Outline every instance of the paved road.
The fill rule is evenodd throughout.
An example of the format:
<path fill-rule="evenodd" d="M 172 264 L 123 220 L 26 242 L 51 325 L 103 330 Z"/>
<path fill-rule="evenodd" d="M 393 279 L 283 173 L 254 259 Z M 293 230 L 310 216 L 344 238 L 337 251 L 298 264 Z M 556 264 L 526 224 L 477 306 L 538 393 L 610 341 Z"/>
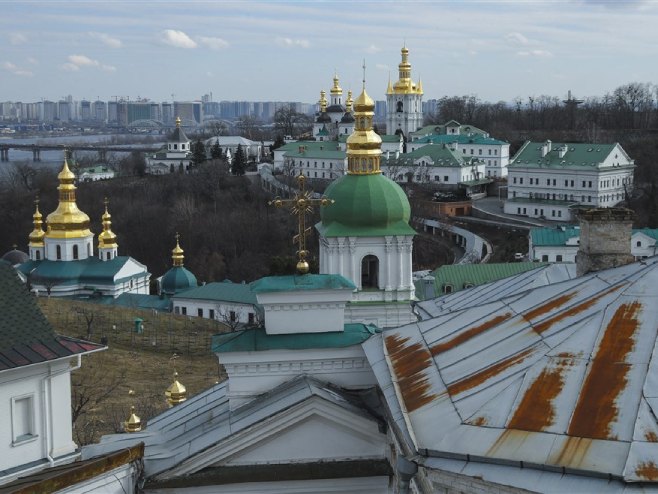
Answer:
<path fill-rule="evenodd" d="M 478 209 L 489 214 L 492 214 L 499 218 L 502 222 L 507 222 L 526 225 L 528 227 L 555 227 L 558 223 L 556 222 L 534 218 L 530 218 L 514 215 L 507 214 L 503 212 L 503 201 L 495 197 L 484 197 L 473 202 L 473 208 Z"/>

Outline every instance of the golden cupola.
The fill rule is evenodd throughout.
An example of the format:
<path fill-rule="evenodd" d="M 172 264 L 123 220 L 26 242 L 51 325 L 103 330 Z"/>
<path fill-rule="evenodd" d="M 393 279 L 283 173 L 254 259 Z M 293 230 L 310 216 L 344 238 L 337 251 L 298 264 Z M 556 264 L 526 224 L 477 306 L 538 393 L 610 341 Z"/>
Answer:
<path fill-rule="evenodd" d="M 29 234 L 29 247 L 44 247 L 44 239 L 45 233 L 42 228 L 43 223 L 42 219 L 42 215 L 39 210 L 39 200 L 38 197 L 35 201 L 35 211 L 33 215 L 33 223 L 34 227 L 33 231 Z"/>
<path fill-rule="evenodd" d="M 187 400 L 187 392 L 185 386 L 178 381 L 178 374 L 175 370 L 174 375 L 173 374 L 174 379 L 173 383 L 169 386 L 165 392 L 166 400 L 170 407 L 172 407 L 183 402 Z"/>
<path fill-rule="evenodd" d="M 353 133 L 347 138 L 347 144 L 348 174 L 365 175 L 380 174 L 381 138 L 373 129 L 373 123 L 375 103 L 366 92 L 364 80 L 363 90 L 354 102 L 354 109 L 355 127 Z"/>
<path fill-rule="evenodd" d="M 353 110 L 353 105 L 354 101 L 352 97 L 352 91 L 350 90 L 348 90 L 348 95 L 346 101 L 346 112 L 351 113 Z"/>
<path fill-rule="evenodd" d="M 172 263 L 174 267 L 182 267 L 184 263 L 183 264 L 184 258 L 184 253 L 183 249 L 179 246 L 179 235 L 180 234 L 176 233 L 176 246 L 172 250 Z"/>
<path fill-rule="evenodd" d="M 393 85 L 392 92 L 390 92 L 390 83 L 389 86 L 389 90 L 387 90 L 387 94 L 423 94 L 422 86 L 417 86 L 411 78 L 411 65 L 408 58 L 409 52 L 408 47 L 404 46 L 401 50 L 401 61 L 398 67 L 399 69 L 399 80 Z"/>
<path fill-rule="evenodd" d="M 76 203 L 75 191 L 76 187 L 74 184 L 75 176 L 69 168 L 67 159 L 65 158 L 63 167 L 58 175 L 58 179 L 60 183 L 58 187 L 59 197 L 59 203 L 57 209 L 48 215 L 47 220 L 47 231 L 45 236 L 49 238 L 70 239 L 90 237 L 92 233 L 89 228 L 90 222 L 89 216 L 80 210 Z"/>
<path fill-rule="evenodd" d="M 339 84 L 339 79 L 337 74 L 335 74 L 333 78 L 333 86 L 330 91 L 332 97 L 337 97 L 342 96 L 342 89 Z"/>
<path fill-rule="evenodd" d="M 98 236 L 98 245 L 99 249 L 107 249 L 109 248 L 114 249 L 118 247 L 116 234 L 111 230 L 111 216 L 108 210 L 108 206 L 109 202 L 107 198 L 105 198 L 105 211 L 102 217 L 102 224 L 103 230 Z"/>
<path fill-rule="evenodd" d="M 140 417 L 135 414 L 135 407 L 131 405 L 131 412 L 129 417 L 124 423 L 124 431 L 128 433 L 138 432 L 142 430 L 142 426 Z"/>
<path fill-rule="evenodd" d="M 324 90 L 321 90 L 320 93 L 319 108 L 321 113 L 322 113 L 326 112 L 327 108 L 327 104 L 326 93 Z"/>

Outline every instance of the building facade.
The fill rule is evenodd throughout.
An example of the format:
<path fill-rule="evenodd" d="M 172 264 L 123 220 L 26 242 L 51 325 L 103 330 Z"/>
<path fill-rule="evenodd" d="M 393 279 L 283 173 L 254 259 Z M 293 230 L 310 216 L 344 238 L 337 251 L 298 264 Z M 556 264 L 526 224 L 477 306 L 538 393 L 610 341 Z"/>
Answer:
<path fill-rule="evenodd" d="M 423 95 L 422 82 L 415 83 L 411 78 L 411 65 L 408 58 L 409 51 L 405 45 L 401 50 L 401 61 L 399 65 L 399 80 L 393 84 L 389 81 L 386 93 L 387 110 L 386 119 L 386 135 L 401 134 L 408 140 L 411 133 L 422 127 L 423 121 L 422 99 Z"/>

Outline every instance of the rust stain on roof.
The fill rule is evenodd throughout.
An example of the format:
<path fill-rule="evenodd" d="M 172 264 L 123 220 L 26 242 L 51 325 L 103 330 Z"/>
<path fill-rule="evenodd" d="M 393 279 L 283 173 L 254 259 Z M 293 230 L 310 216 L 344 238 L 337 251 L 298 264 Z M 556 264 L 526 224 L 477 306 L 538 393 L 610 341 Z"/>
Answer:
<path fill-rule="evenodd" d="M 419 343 L 404 345 L 410 338 L 403 338 L 395 334 L 385 337 L 385 344 L 392 363 L 406 409 L 410 413 L 433 401 L 438 395 L 429 393 L 431 386 L 424 371 L 433 363 L 430 352 Z"/>
<path fill-rule="evenodd" d="M 626 284 L 624 283 L 612 287 L 581 303 L 569 308 L 542 322 L 534 325 L 534 328 L 537 333 L 541 334 L 550 328 L 554 324 L 569 317 L 574 316 L 587 310 L 593 306 L 599 300 L 610 293 L 619 289 Z M 526 318 L 531 319 L 530 313 L 526 313 Z"/>
<path fill-rule="evenodd" d="M 573 298 L 576 294 L 576 292 L 570 292 L 572 293 L 567 293 L 549 301 L 531 310 L 524 315 L 528 319 L 533 319 L 543 315 L 563 305 Z"/>
<path fill-rule="evenodd" d="M 503 322 L 511 318 L 512 314 L 508 312 L 495 317 L 463 332 L 448 341 L 434 345 L 430 349 L 432 355 L 434 356 L 451 349 L 481 334 Z"/>
<path fill-rule="evenodd" d="M 469 424 L 477 426 L 484 426 L 488 423 L 486 418 L 482 416 L 480 416 L 468 422 Z"/>
<path fill-rule="evenodd" d="M 580 465 L 587 455 L 589 449 L 592 444 L 592 440 L 587 438 L 577 437 L 567 437 L 564 445 L 560 451 L 558 456 L 554 461 L 548 460 L 559 465 L 568 465 L 572 467 L 576 467 Z"/>
<path fill-rule="evenodd" d="M 530 348 L 500 361 L 493 365 L 453 383 L 448 386 L 448 390 L 451 395 L 455 395 L 478 386 L 492 377 L 498 375 L 506 369 L 524 361 L 526 357 L 532 353 L 533 349 Z"/>
<path fill-rule="evenodd" d="M 638 315 L 641 309 L 641 305 L 638 301 L 622 304 L 618 307 L 607 326 L 597 352 L 592 361 L 590 370 L 583 384 L 567 433 L 572 436 L 588 437 L 598 439 L 613 439 L 610 433 L 610 426 L 617 416 L 618 410 L 615 401 L 627 384 L 628 365 L 618 365 L 625 363 L 627 355 L 631 352 L 635 343 L 634 335 L 639 326 Z"/>
<path fill-rule="evenodd" d="M 646 441 L 651 442 L 658 442 L 658 435 L 653 431 L 646 431 L 644 435 Z"/>
<path fill-rule="evenodd" d="M 567 367 L 574 365 L 574 360 L 567 358 L 563 358 L 558 361 L 557 366 L 551 369 L 545 368 L 527 389 L 508 425 L 509 428 L 533 431 L 542 431 L 553 424 L 555 416 L 555 409 L 553 401 L 563 389 L 564 383 L 564 372 Z"/>
<path fill-rule="evenodd" d="M 635 474 L 640 478 L 653 481 L 658 480 L 658 468 L 652 460 L 647 462 L 643 462 L 638 464 L 635 470 Z"/>

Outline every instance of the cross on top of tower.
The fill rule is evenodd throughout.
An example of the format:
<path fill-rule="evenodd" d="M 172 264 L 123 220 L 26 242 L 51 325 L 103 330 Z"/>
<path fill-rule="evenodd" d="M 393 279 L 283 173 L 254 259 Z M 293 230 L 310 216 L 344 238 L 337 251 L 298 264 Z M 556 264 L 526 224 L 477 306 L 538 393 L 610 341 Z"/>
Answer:
<path fill-rule="evenodd" d="M 301 173 L 297 178 L 298 186 L 298 190 L 293 198 L 289 199 L 283 199 L 276 197 L 273 201 L 269 201 L 267 205 L 273 205 L 278 208 L 285 207 L 289 207 L 292 214 L 297 215 L 298 219 L 298 232 L 293 238 L 293 243 L 297 243 L 297 253 L 298 261 L 296 266 L 298 274 L 305 274 L 309 272 L 309 265 L 307 258 L 309 252 L 306 248 L 306 235 L 310 232 L 311 228 L 306 226 L 306 213 L 313 213 L 313 206 L 327 206 L 333 204 L 334 201 L 325 197 L 317 199 L 312 199 L 312 191 L 305 190 L 306 177 Z"/>

